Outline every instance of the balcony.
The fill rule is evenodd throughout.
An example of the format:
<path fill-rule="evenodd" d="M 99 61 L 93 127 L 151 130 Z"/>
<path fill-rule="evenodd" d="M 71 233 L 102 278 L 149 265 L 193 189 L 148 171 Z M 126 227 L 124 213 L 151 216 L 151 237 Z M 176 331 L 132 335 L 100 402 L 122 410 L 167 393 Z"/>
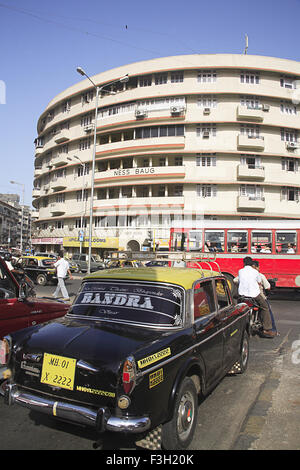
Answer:
<path fill-rule="evenodd" d="M 258 167 L 240 164 L 237 168 L 237 178 L 241 179 L 252 180 L 264 180 L 265 178 L 265 171 L 264 167 Z"/>
<path fill-rule="evenodd" d="M 65 189 L 67 187 L 66 182 L 66 178 L 64 177 L 60 177 L 55 180 L 56 181 L 51 182 L 51 188 L 53 191 L 57 191 Z"/>
<path fill-rule="evenodd" d="M 258 150 L 264 150 L 265 146 L 264 137 L 258 137 L 250 135 L 244 135 L 240 134 L 237 138 L 237 145 L 239 149 L 243 149 L 243 148 L 247 149 Z"/>
<path fill-rule="evenodd" d="M 32 196 L 33 198 L 40 197 L 41 193 L 41 192 L 40 188 L 34 188 L 32 192 Z"/>
<path fill-rule="evenodd" d="M 70 131 L 67 129 L 63 129 L 56 133 L 54 140 L 58 144 L 69 141 L 70 139 Z"/>
<path fill-rule="evenodd" d="M 55 202 L 50 204 L 50 212 L 52 216 L 62 215 L 65 214 L 65 203 L 61 202 Z"/>
<path fill-rule="evenodd" d="M 264 117 L 264 115 L 262 109 L 256 108 L 252 108 L 245 106 L 239 105 L 237 108 L 237 119 L 259 122 L 263 121 Z"/>
<path fill-rule="evenodd" d="M 237 201 L 237 210 L 242 211 L 264 211 L 265 209 L 265 202 L 264 198 L 260 197 L 252 196 L 238 196 Z"/>
<path fill-rule="evenodd" d="M 64 153 L 62 153 L 53 158 L 51 162 L 55 167 L 65 165 L 69 163 L 68 158 L 67 159 L 68 154 Z"/>

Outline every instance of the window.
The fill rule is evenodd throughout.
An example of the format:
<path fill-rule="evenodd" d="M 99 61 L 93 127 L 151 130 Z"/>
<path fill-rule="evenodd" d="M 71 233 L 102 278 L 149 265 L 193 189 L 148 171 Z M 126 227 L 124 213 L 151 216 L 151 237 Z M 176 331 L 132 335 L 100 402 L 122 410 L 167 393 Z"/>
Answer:
<path fill-rule="evenodd" d="M 151 86 L 152 84 L 152 75 L 147 75 L 139 77 L 139 85 L 140 87 L 144 87 Z"/>
<path fill-rule="evenodd" d="M 184 72 L 182 71 L 175 71 L 171 72 L 171 83 L 176 83 L 183 82 L 184 80 Z"/>
<path fill-rule="evenodd" d="M 79 142 L 79 149 L 80 151 L 84 150 L 89 149 L 91 144 L 91 139 L 89 138 L 85 138 L 87 139 L 80 139 Z"/>
<path fill-rule="evenodd" d="M 280 79 L 280 86 L 286 88 L 292 89 L 296 88 L 296 83 L 294 79 L 294 78 L 286 76 L 282 76 Z"/>
<path fill-rule="evenodd" d="M 217 279 L 215 285 L 216 283 L 216 292 L 218 308 L 220 309 L 228 307 L 231 304 L 229 295 L 227 282 L 223 279 Z"/>
<path fill-rule="evenodd" d="M 247 231 L 228 231 L 227 234 L 227 248 L 228 252 L 235 253 L 240 253 L 247 252 L 248 239 L 248 235 Z"/>
<path fill-rule="evenodd" d="M 297 131 L 294 129 L 281 128 L 281 140 L 287 142 L 297 142 L 298 134 L 297 136 Z"/>
<path fill-rule="evenodd" d="M 248 197 L 250 201 L 251 200 L 262 200 L 263 198 L 263 187 L 258 185 L 252 185 L 244 184 L 240 186 L 240 196 Z"/>
<path fill-rule="evenodd" d="M 55 228 L 58 229 L 63 229 L 64 227 L 64 221 L 62 220 L 58 221 L 56 221 L 55 224 Z"/>
<path fill-rule="evenodd" d="M 214 231 L 216 230 L 205 230 L 205 252 L 223 252 L 224 250 L 224 238 L 225 240 L 224 230 Z"/>
<path fill-rule="evenodd" d="M 200 230 L 191 230 L 189 234 L 189 247 L 190 251 L 201 251 L 202 249 L 202 231 Z"/>
<path fill-rule="evenodd" d="M 93 117 L 92 114 L 87 114 L 81 117 L 81 125 L 82 127 L 90 125 L 92 122 Z"/>
<path fill-rule="evenodd" d="M 85 218 L 84 217 L 81 221 L 81 218 L 77 218 L 75 221 L 75 228 L 79 229 L 82 228 L 87 228 L 87 219 Z"/>
<path fill-rule="evenodd" d="M 84 105 L 91 102 L 93 100 L 94 96 L 94 92 L 92 89 L 92 91 L 85 93 L 81 95 L 81 101 L 82 105 Z"/>
<path fill-rule="evenodd" d="M 256 125 L 248 124 L 241 124 L 240 127 L 240 134 L 243 135 L 247 135 L 249 139 L 250 138 L 260 138 L 260 126 Z"/>
<path fill-rule="evenodd" d="M 241 165 L 246 165 L 249 169 L 262 168 L 260 156 L 252 155 L 241 155 L 240 159 Z"/>
<path fill-rule="evenodd" d="M 212 313 L 216 310 L 214 296 L 213 286 L 212 281 L 204 281 L 206 282 L 197 283 L 194 288 L 194 318 L 195 320 L 200 317 Z"/>
<path fill-rule="evenodd" d="M 71 100 L 67 100 L 63 102 L 62 107 L 62 112 L 65 113 L 70 111 L 71 107 Z"/>
<path fill-rule="evenodd" d="M 80 190 L 76 191 L 76 198 L 77 202 L 83 201 L 81 200 L 87 201 L 88 197 L 88 190 L 86 189 L 83 190 L 85 191 Z"/>
<path fill-rule="evenodd" d="M 240 97 L 240 104 L 243 106 L 245 106 L 250 109 L 260 109 L 260 98 L 256 96 L 246 95 Z"/>
<path fill-rule="evenodd" d="M 281 192 L 281 200 L 294 201 L 298 203 L 299 201 L 299 192 L 300 192 L 299 188 L 289 187 L 282 187 Z"/>
<path fill-rule="evenodd" d="M 0 267 L 0 287 L 6 290 L 8 298 L 14 298 L 17 296 L 16 291 L 16 287 L 11 278 L 7 276 L 7 275 L 1 265 Z"/>
<path fill-rule="evenodd" d="M 295 231 L 276 231 L 275 235 L 276 245 L 276 252 L 279 253 L 283 253 L 292 254 L 296 253 L 297 249 L 297 235 Z"/>
<path fill-rule="evenodd" d="M 175 136 L 183 136 L 184 134 L 184 126 L 182 125 L 170 125 L 168 126 L 157 126 L 149 127 L 137 128 L 135 132 L 135 139 L 139 139 L 156 137 Z"/>
<path fill-rule="evenodd" d="M 155 85 L 166 84 L 167 82 L 167 77 L 168 77 L 167 73 L 163 73 L 159 74 L 155 74 Z"/>
<path fill-rule="evenodd" d="M 68 154 L 68 148 L 69 148 L 68 144 L 63 144 L 65 145 L 61 145 L 58 150 L 58 155 L 64 154 Z"/>
<path fill-rule="evenodd" d="M 197 137 L 208 138 L 211 136 L 214 137 L 216 136 L 216 124 L 198 124 L 196 128 L 196 133 Z"/>
<path fill-rule="evenodd" d="M 77 176 L 80 177 L 84 175 L 88 175 L 89 173 L 89 163 L 85 163 L 84 165 L 78 165 L 77 170 Z"/>
<path fill-rule="evenodd" d="M 217 78 L 217 74 L 215 70 L 203 70 L 198 72 L 198 82 L 203 83 L 209 83 L 216 82 Z"/>
<path fill-rule="evenodd" d="M 196 166 L 205 166 L 209 167 L 212 166 L 216 166 L 216 155 L 214 154 L 199 154 L 197 155 L 196 156 Z"/>
<path fill-rule="evenodd" d="M 298 170 L 299 164 L 298 166 L 298 161 L 297 159 L 289 158 L 283 158 L 281 159 L 282 163 L 282 170 L 287 171 L 293 172 L 297 172 Z"/>
<path fill-rule="evenodd" d="M 281 100 L 280 103 L 280 109 L 282 113 L 292 115 L 296 115 L 297 113 L 297 106 L 293 104 L 293 103 L 289 101 Z"/>
<path fill-rule="evenodd" d="M 216 197 L 217 195 L 217 185 L 211 184 L 197 184 L 197 196 L 200 197 L 204 198 L 209 197 Z"/>
<path fill-rule="evenodd" d="M 270 231 L 252 231 L 251 236 L 251 253 L 271 253 L 272 251 L 272 232 Z"/>
<path fill-rule="evenodd" d="M 208 108 L 216 108 L 217 106 L 217 100 L 215 96 L 216 95 L 200 95 L 198 98 L 197 102 L 197 106 L 199 107 Z"/>
<path fill-rule="evenodd" d="M 62 194 L 57 194 L 55 200 L 56 203 L 65 203 L 65 195 L 64 193 Z"/>
<path fill-rule="evenodd" d="M 174 196 L 179 197 L 181 197 L 183 194 L 183 185 L 175 185 L 174 190 Z"/>
<path fill-rule="evenodd" d="M 183 164 L 183 157 L 181 156 L 175 156 L 175 160 L 174 162 L 175 166 L 182 166 Z"/>
<path fill-rule="evenodd" d="M 158 197 L 165 197 L 166 188 L 165 185 L 158 185 Z"/>
<path fill-rule="evenodd" d="M 260 82 L 260 78 L 258 73 L 245 72 L 241 72 L 240 77 L 240 81 L 241 83 L 252 84 L 259 84 Z"/>

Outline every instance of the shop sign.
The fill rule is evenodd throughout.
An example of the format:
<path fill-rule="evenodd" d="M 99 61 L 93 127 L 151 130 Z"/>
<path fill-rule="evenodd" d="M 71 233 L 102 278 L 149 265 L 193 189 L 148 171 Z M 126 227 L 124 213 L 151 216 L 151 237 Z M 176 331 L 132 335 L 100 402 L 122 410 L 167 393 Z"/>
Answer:
<path fill-rule="evenodd" d="M 92 237 L 92 242 L 91 246 L 94 248 L 119 248 L 119 239 L 116 237 L 102 237 L 104 238 L 96 237 Z M 89 237 L 83 237 L 82 242 L 78 239 L 78 235 L 73 237 L 64 237 L 63 240 L 63 246 L 66 247 L 79 247 L 81 242 L 83 247 L 88 247 L 89 245 Z"/>

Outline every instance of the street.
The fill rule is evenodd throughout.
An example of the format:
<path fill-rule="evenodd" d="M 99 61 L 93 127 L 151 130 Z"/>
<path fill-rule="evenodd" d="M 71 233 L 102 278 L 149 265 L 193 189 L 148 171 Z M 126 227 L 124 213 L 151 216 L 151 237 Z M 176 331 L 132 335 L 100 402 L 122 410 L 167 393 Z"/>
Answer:
<path fill-rule="evenodd" d="M 200 405 L 196 433 L 188 450 L 283 450 L 300 449 L 300 435 L 299 431 L 300 409 L 299 389 L 300 385 L 300 317 L 299 306 L 300 294 L 283 291 L 270 297 L 271 304 L 280 336 L 273 339 L 251 338 L 250 345 L 250 356 L 248 368 L 245 374 L 225 377 L 221 382 Z M 91 450 L 99 437 L 92 431 L 54 420 L 50 417 L 17 406 L 9 407 L 3 404 L 4 399 L 0 398 L 1 428 L 0 449 L 14 450 L 18 449 L 35 450 Z M 102 450 L 136 449 L 135 443 L 117 434 L 106 433 L 103 437 L 102 445 L 97 448 Z M 83 275 L 75 274 L 73 280 L 67 282 L 67 288 L 71 297 L 78 289 Z M 51 296 L 55 288 L 51 286 L 37 288 L 37 295 Z"/>

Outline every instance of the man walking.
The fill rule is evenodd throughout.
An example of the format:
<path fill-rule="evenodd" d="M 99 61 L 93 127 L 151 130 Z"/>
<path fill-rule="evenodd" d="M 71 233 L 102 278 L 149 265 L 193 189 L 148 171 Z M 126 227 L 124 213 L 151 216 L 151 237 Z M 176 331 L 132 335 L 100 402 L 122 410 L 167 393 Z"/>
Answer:
<path fill-rule="evenodd" d="M 69 295 L 66 288 L 64 280 L 69 273 L 70 279 L 73 279 L 71 272 L 69 268 L 69 264 L 67 260 L 63 258 L 63 254 L 61 251 L 58 255 L 58 258 L 54 265 L 56 269 L 58 281 L 57 287 L 53 295 L 53 297 L 58 297 L 59 291 L 61 291 L 63 298 L 63 300 L 69 301 L 70 300 Z"/>
<path fill-rule="evenodd" d="M 238 277 L 239 281 L 238 293 L 242 296 L 254 298 L 259 305 L 263 326 L 263 332 L 264 336 L 272 338 L 276 336 L 276 332 L 272 331 L 272 323 L 270 314 L 268 306 L 266 301 L 261 294 L 260 289 L 260 285 L 262 281 L 260 273 L 252 267 L 253 261 L 251 257 L 245 257 L 243 261 L 244 263 L 244 268 L 240 269 Z"/>

